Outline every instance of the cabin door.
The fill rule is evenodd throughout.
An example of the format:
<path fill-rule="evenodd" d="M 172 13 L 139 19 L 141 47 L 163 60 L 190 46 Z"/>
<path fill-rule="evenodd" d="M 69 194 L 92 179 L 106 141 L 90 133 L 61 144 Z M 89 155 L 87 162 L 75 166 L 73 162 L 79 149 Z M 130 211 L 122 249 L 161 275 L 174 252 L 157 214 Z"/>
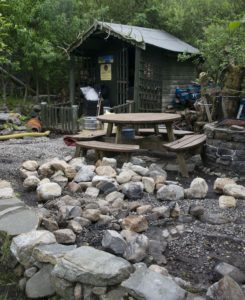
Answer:
<path fill-rule="evenodd" d="M 117 105 L 124 104 L 128 98 L 128 50 L 127 48 L 123 48 L 118 54 L 117 61 Z"/>

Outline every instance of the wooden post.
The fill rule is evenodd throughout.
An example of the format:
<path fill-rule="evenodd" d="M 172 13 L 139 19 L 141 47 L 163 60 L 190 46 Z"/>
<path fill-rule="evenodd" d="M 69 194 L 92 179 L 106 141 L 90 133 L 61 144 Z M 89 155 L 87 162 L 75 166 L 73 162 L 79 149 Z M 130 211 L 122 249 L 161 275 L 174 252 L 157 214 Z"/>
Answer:
<path fill-rule="evenodd" d="M 168 140 L 171 142 L 175 140 L 173 129 L 172 123 L 166 123 L 166 127 L 168 136 Z"/>
<path fill-rule="evenodd" d="M 69 98 L 71 105 L 73 105 L 75 101 L 75 57 L 72 55 L 71 55 L 69 63 Z"/>
<path fill-rule="evenodd" d="M 184 153 L 178 152 L 180 153 L 175 154 L 177 155 L 177 159 L 180 169 L 180 171 L 183 177 L 189 177 L 188 170 L 188 168 L 184 157 Z"/>
<path fill-rule="evenodd" d="M 72 121 L 71 119 L 72 125 L 72 131 L 73 135 L 75 133 L 77 133 L 78 129 L 78 105 L 72 105 Z"/>
<path fill-rule="evenodd" d="M 47 106 L 47 102 L 41 102 L 41 118 L 42 126 L 43 128 L 47 128 L 47 114 L 46 116 L 47 112 L 47 108 L 46 110 Z"/>
<path fill-rule="evenodd" d="M 137 47 L 135 47 L 135 63 L 134 86 L 134 92 L 135 110 L 137 112 L 139 112 L 139 100 L 140 102 L 139 93 L 139 87 L 140 69 L 140 63 L 141 49 Z"/>

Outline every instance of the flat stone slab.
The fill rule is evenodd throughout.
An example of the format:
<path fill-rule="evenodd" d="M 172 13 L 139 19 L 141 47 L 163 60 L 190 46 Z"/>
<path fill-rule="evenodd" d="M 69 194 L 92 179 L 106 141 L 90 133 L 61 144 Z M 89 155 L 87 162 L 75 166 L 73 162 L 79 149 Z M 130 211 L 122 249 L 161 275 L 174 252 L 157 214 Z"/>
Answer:
<path fill-rule="evenodd" d="M 54 265 L 69 251 L 76 249 L 76 245 L 63 245 L 56 243 L 52 244 L 44 245 L 40 245 L 34 248 L 33 251 L 32 255 L 37 261 L 45 263 L 49 263 L 53 265 Z"/>
<path fill-rule="evenodd" d="M 152 300 L 161 300 L 165 299 L 170 300 L 184 300 L 187 292 L 181 288 L 170 278 L 150 270 L 146 268 L 140 268 L 133 273 L 130 278 L 125 281 L 120 285 L 126 288 L 130 295 L 131 295 L 137 299 Z"/>
<path fill-rule="evenodd" d="M 130 263 L 124 259 L 113 255 L 109 253 L 87 246 L 83 246 L 78 248 L 67 253 L 56 265 L 52 273 L 53 276 L 73 282 L 79 282 L 90 285 L 101 286 L 115 285 L 118 284 L 124 280 L 129 277 L 129 276 L 132 271 L 132 267 Z"/>
<path fill-rule="evenodd" d="M 19 199 L 15 197 L 13 198 L 4 198 L 0 199 L 0 210 L 1 212 L 1 207 L 4 206 L 16 206 L 14 205 L 20 206 L 22 205 L 23 206 L 25 205 L 24 202 Z"/>
<path fill-rule="evenodd" d="M 39 219 L 38 215 L 36 214 L 35 210 L 32 209 L 21 205 L 20 207 L 17 203 L 17 206 L 0 205 L 0 231 L 2 231 L 6 232 L 10 235 L 18 235 L 22 233 L 28 232 L 37 228 L 38 227 Z"/>

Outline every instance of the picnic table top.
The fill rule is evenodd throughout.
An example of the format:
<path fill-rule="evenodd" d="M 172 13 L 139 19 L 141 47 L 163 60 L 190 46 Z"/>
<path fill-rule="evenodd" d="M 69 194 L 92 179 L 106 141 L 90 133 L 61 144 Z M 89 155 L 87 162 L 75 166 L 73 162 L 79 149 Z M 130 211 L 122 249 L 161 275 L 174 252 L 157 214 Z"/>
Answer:
<path fill-rule="evenodd" d="M 119 124 L 136 124 L 149 123 L 156 124 L 167 123 L 171 123 L 175 121 L 180 119 L 182 117 L 178 114 L 168 113 L 123 113 L 121 114 L 109 114 L 101 115 L 97 117 L 98 120 L 103 122 Z"/>

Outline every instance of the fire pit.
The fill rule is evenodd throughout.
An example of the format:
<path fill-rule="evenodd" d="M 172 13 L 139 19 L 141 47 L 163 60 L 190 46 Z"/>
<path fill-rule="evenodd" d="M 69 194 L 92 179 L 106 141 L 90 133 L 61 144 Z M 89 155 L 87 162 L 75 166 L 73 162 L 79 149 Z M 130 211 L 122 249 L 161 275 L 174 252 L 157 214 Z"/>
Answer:
<path fill-rule="evenodd" d="M 215 162 L 215 167 L 221 167 L 224 169 L 230 170 L 239 175 L 245 174 L 245 120 L 229 119 L 225 119 L 224 121 L 207 124 L 205 125 L 204 130 L 207 136 L 207 141 L 205 151 L 206 159 L 208 164 L 213 165 Z"/>

